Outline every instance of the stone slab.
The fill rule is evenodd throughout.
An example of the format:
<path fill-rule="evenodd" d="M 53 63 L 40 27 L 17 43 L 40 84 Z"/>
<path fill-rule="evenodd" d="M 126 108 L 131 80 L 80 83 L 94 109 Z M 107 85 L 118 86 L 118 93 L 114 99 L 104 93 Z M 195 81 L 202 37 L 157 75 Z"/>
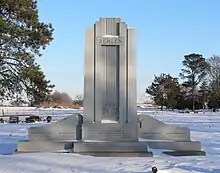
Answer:
<path fill-rule="evenodd" d="M 201 151 L 201 143 L 197 141 L 182 142 L 172 141 L 148 141 L 147 143 L 149 147 L 149 148 L 156 149 L 158 149 L 173 150 L 178 151 Z"/>
<path fill-rule="evenodd" d="M 73 152 L 80 153 L 119 153 L 148 153 L 148 147 L 146 142 L 97 142 L 83 141 L 81 142 L 74 142 Z"/>
<path fill-rule="evenodd" d="M 139 127 L 138 129 L 140 138 L 156 140 L 163 140 L 182 141 L 190 141 L 190 131 L 188 128 L 184 127 L 178 127 L 174 125 L 172 125 L 166 124 L 160 121 L 155 118 L 148 115 L 138 116 L 139 123 Z"/>
<path fill-rule="evenodd" d="M 127 153 L 129 152 L 88 152 L 88 153 L 87 152 L 83 153 L 77 153 L 75 154 L 86 155 L 98 157 L 152 157 L 153 155 L 153 153 L 151 152 L 142 152 L 144 153 L 131 152 Z"/>
<path fill-rule="evenodd" d="M 17 143 L 17 148 L 16 152 L 48 152 L 63 151 L 67 150 L 65 151 L 71 150 L 72 152 L 73 145 L 73 141 L 52 141 L 54 142 L 48 141 L 21 141 Z"/>
<path fill-rule="evenodd" d="M 162 153 L 168 155 L 173 156 L 206 156 L 206 152 L 204 151 L 165 151 Z"/>
<path fill-rule="evenodd" d="M 73 115 L 66 117 L 59 121 L 55 123 L 45 125 L 38 127 L 30 127 L 28 131 L 28 140 L 31 141 L 59 141 L 72 140 L 76 140 L 81 139 L 81 115 L 79 114 L 73 114 Z"/>
<path fill-rule="evenodd" d="M 90 123 L 86 123 L 82 125 L 82 139 L 85 140 L 90 140 L 109 141 L 118 141 L 116 142 L 128 141 L 126 142 L 138 141 L 137 131 L 137 127 L 135 124 L 125 123 L 127 124 L 113 123 Z"/>

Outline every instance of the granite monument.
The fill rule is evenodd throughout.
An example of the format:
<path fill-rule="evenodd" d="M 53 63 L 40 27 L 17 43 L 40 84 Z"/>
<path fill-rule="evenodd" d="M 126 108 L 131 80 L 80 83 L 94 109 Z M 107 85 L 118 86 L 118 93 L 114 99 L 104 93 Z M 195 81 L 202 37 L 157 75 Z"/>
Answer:
<path fill-rule="evenodd" d="M 84 95 L 84 121 L 82 125 L 82 141 L 76 142 L 74 144 L 74 152 L 91 154 L 96 153 L 115 155 L 123 153 L 135 155 L 139 154 L 144 155 L 151 155 L 151 152 L 147 152 L 147 142 L 139 142 L 138 135 L 137 110 L 136 98 L 136 59 L 135 32 L 133 29 L 129 29 L 126 23 L 122 22 L 120 18 L 102 18 L 97 22 L 95 23 L 93 28 L 87 29 L 86 34 L 85 66 Z"/>
<path fill-rule="evenodd" d="M 190 141 L 190 130 L 185 127 L 178 127 L 173 125 L 165 124 L 150 116 L 146 115 L 137 116 L 136 89 L 136 50 L 135 31 L 129 28 L 128 25 L 119 18 L 101 18 L 93 27 L 86 30 L 85 59 L 84 90 L 84 105 L 83 116 L 79 114 L 74 114 L 55 123 L 38 127 L 30 127 L 27 141 L 21 141 L 18 143 L 17 152 L 35 152 L 64 150 L 70 152 L 99 156 L 152 156 L 152 152 L 148 151 L 149 148 L 156 149 L 163 149 L 167 154 L 176 155 L 203 155 L 206 153 L 201 150 L 201 143 L 197 141 Z M 171 149 L 172 153 L 168 153 Z"/>

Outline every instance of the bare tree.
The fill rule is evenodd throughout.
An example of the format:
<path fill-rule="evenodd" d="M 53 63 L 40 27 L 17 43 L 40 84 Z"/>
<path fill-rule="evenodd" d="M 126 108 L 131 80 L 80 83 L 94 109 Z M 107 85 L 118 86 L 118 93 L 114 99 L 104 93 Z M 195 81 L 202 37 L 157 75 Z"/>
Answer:
<path fill-rule="evenodd" d="M 214 109 L 215 110 L 218 106 L 220 104 L 218 104 L 220 97 L 220 56 L 214 55 L 207 60 L 209 67 L 207 71 L 208 71 L 208 74 L 207 79 L 209 83 L 210 89 L 210 99 L 209 99 L 211 104 Z"/>
<path fill-rule="evenodd" d="M 78 94 L 75 99 L 76 100 L 83 100 L 83 96 L 80 94 Z"/>
<path fill-rule="evenodd" d="M 73 104 L 81 106 L 83 106 L 83 95 L 79 94 L 75 97 L 75 98 L 73 102 Z"/>
<path fill-rule="evenodd" d="M 61 93 L 61 92 L 56 91 L 52 94 L 51 98 L 52 97 L 51 101 L 58 104 L 72 104 L 72 100 L 70 96 L 66 93 L 65 92 Z"/>
<path fill-rule="evenodd" d="M 218 82 L 215 84 L 219 84 L 220 78 L 220 56 L 214 55 L 207 60 L 209 66 L 208 71 L 209 76 L 209 80 Z M 219 85 L 218 86 L 219 88 Z"/>

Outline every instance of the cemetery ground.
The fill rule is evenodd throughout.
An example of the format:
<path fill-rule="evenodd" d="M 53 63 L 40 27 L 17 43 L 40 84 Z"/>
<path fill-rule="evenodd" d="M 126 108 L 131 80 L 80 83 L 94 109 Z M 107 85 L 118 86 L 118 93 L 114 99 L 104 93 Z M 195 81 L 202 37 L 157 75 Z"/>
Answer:
<path fill-rule="evenodd" d="M 16 144 L 19 140 L 23 140 L 27 139 L 27 134 L 29 126 L 39 126 L 44 124 L 47 122 L 12 124 L 0 124 L 0 173 L 41 173 L 45 172 L 58 173 L 62 172 L 67 173 L 71 173 L 75 172 L 80 173 L 112 173 L 119 172 L 138 173 L 151 172 L 151 166 L 156 166 L 163 172 L 172 173 L 179 172 L 183 173 L 192 172 L 196 173 L 200 172 L 209 173 L 220 173 L 220 113 L 212 113 L 208 112 L 204 113 L 182 113 L 154 111 L 140 111 L 139 109 L 138 114 L 145 114 L 150 115 L 166 123 L 181 126 L 189 127 L 191 131 L 191 139 L 201 141 L 203 150 L 205 150 L 207 154 L 206 156 L 199 156 L 177 157 L 164 155 L 159 151 L 153 150 L 154 157 L 131 157 L 133 158 L 125 157 L 101 157 L 83 156 L 75 154 L 61 153 L 34 153 L 18 154 L 12 155 L 12 153 L 16 148 Z M 52 122 L 57 121 L 57 120 L 69 115 L 77 110 L 41 109 L 41 110 L 33 108 L 26 111 L 35 114 L 33 113 L 40 112 L 45 117 L 49 115 L 53 117 Z"/>

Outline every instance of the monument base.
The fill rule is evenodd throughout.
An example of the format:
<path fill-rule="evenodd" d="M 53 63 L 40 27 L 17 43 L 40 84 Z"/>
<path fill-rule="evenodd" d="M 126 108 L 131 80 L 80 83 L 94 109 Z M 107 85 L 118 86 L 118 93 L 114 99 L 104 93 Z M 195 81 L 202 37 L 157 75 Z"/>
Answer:
<path fill-rule="evenodd" d="M 164 151 L 163 154 L 164 154 L 172 156 L 206 156 L 206 152 L 201 150 L 202 151 Z"/>
<path fill-rule="evenodd" d="M 109 142 L 89 141 L 83 141 L 81 142 L 74 142 L 73 152 L 76 153 L 84 155 L 100 156 L 104 156 L 109 157 L 107 156 L 118 157 L 125 157 L 123 156 L 132 157 L 130 156 L 137 157 L 152 157 L 153 155 L 153 153 L 148 151 L 148 147 L 146 142 Z"/>
<path fill-rule="evenodd" d="M 149 148 L 156 149 L 160 149 L 176 151 L 200 151 L 201 149 L 201 143 L 197 141 L 182 141 L 184 142 L 176 141 L 146 141 L 146 142 L 149 147 Z"/>
<path fill-rule="evenodd" d="M 148 141 L 147 143 L 149 147 L 149 148 L 154 149 L 160 149 L 164 150 L 163 153 L 164 154 L 174 156 L 204 156 L 206 155 L 205 151 L 202 151 L 201 148 L 201 143 L 197 141 L 182 141 L 184 142 L 176 141 Z"/>
<path fill-rule="evenodd" d="M 21 141 L 17 143 L 17 148 L 16 153 L 33 152 L 47 152 L 64 151 L 72 151 L 73 145 L 73 141 L 48 141 L 44 140 L 46 141 Z"/>
<path fill-rule="evenodd" d="M 153 153 L 151 152 L 142 152 L 144 153 L 138 152 L 87 152 L 83 153 L 82 152 L 78 153 L 74 153 L 76 154 L 85 155 L 97 157 L 152 157 L 153 155 Z"/>
<path fill-rule="evenodd" d="M 128 123 L 121 124 L 119 123 L 83 123 L 82 126 L 82 137 L 85 142 L 86 139 L 86 141 L 90 140 L 91 141 L 104 141 L 119 142 L 123 142 L 138 141 L 138 137 L 137 126 L 136 124 Z"/>
<path fill-rule="evenodd" d="M 205 153 L 202 149 L 201 142 L 197 141 L 191 141 L 190 138 L 190 129 L 185 127 L 180 127 L 173 125 L 164 123 L 151 116 L 147 115 L 139 115 L 138 119 L 139 121 L 139 137 L 144 140 L 148 144 L 149 148 L 155 149 L 159 149 L 164 151 L 164 153 L 175 156 L 190 155 L 188 156 L 199 155 L 205 155 Z"/>

